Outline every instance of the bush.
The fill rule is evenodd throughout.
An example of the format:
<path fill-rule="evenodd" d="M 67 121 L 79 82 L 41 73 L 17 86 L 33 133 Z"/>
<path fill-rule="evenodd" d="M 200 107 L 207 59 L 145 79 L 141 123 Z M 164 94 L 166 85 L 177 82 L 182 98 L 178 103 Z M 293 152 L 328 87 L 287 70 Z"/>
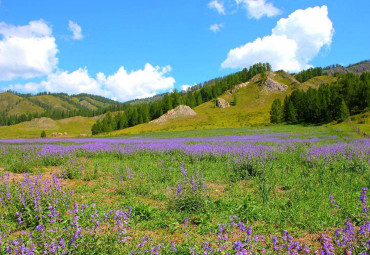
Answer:
<path fill-rule="evenodd" d="M 44 129 L 41 133 L 41 138 L 46 138 L 46 133 Z"/>

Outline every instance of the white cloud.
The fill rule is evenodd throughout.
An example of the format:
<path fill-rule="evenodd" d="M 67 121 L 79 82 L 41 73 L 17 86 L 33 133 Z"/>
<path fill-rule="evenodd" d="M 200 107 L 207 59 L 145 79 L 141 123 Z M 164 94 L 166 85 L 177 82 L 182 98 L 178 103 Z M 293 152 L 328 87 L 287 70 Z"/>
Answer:
<path fill-rule="evenodd" d="M 189 88 L 193 86 L 194 85 L 182 85 L 181 87 L 181 91 L 185 91 L 186 92 Z"/>
<path fill-rule="evenodd" d="M 249 18 L 254 18 L 259 19 L 264 16 L 271 17 L 281 14 L 281 10 L 277 8 L 271 3 L 266 3 L 266 0 L 236 0 L 236 4 L 241 4 L 243 8 L 247 10 L 247 14 Z"/>
<path fill-rule="evenodd" d="M 3 37 L 0 41 L 0 80 L 11 80 L 17 78 L 31 78 L 48 74 L 52 72 L 56 68 L 58 60 L 56 56 L 58 51 L 55 39 L 52 35 L 52 29 L 42 20 L 37 21 L 31 21 L 28 25 L 20 26 L 9 25 L 3 22 L 0 23 L 0 33 Z"/>
<path fill-rule="evenodd" d="M 171 66 L 159 67 L 160 66 L 153 67 L 151 64 L 147 63 L 144 68 L 135 71 L 127 72 L 124 67 L 120 67 L 116 73 L 107 77 L 102 73 L 98 73 L 94 79 L 90 77 L 86 68 L 82 68 L 70 73 L 66 71 L 58 71 L 48 75 L 46 80 L 39 83 L 18 84 L 9 86 L 8 89 L 33 93 L 37 91 L 59 92 L 63 92 L 71 94 L 84 93 L 94 94 L 112 98 L 121 101 L 127 101 L 132 99 L 149 97 L 161 92 L 164 92 L 174 88 L 175 79 L 166 75 L 171 71 Z"/>
<path fill-rule="evenodd" d="M 72 38 L 72 39 L 76 40 L 80 40 L 83 39 L 82 30 L 81 28 L 77 23 L 70 20 L 69 21 L 68 26 L 69 24 L 69 30 L 73 33 Z"/>
<path fill-rule="evenodd" d="M 308 8 L 304 10 L 298 10 L 289 15 L 288 18 L 284 18 L 280 19 L 272 30 L 272 34 L 262 38 L 258 38 L 253 42 L 248 43 L 240 47 L 230 50 L 225 61 L 221 64 L 222 68 L 239 68 L 248 67 L 258 62 L 269 62 L 274 70 L 283 69 L 287 71 L 299 71 L 310 66 L 307 64 L 319 53 L 322 47 L 326 46 L 330 46 L 334 32 L 333 25 L 328 16 L 328 10 L 325 5 L 321 7 Z"/>
<path fill-rule="evenodd" d="M 100 78 L 101 82 L 105 84 L 107 90 L 118 99 L 122 101 L 125 101 L 137 98 L 143 98 L 147 97 L 152 96 L 160 92 L 163 92 L 174 88 L 175 78 L 165 76 L 172 70 L 170 66 L 160 67 L 159 66 L 153 67 L 151 64 L 147 63 L 144 68 L 139 70 L 128 73 L 124 67 L 120 67 L 116 73 L 105 78 L 106 77 L 100 73 Z"/>
<path fill-rule="evenodd" d="M 210 2 L 209 1 L 208 6 L 209 8 L 214 9 L 220 14 L 224 15 L 226 14 L 225 10 L 224 5 L 222 2 L 218 2 L 218 0 L 214 0 Z"/>
<path fill-rule="evenodd" d="M 224 24 L 220 23 L 222 24 L 212 24 L 209 29 L 213 32 L 216 33 L 218 32 L 223 28 Z"/>

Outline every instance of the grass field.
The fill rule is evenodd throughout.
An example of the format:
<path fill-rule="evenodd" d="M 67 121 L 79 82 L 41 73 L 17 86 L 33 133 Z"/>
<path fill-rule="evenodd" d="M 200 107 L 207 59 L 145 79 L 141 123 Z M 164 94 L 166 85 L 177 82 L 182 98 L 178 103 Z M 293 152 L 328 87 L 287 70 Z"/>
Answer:
<path fill-rule="evenodd" d="M 370 140 L 358 138 L 344 129 L 332 126 L 274 126 L 255 128 L 223 128 L 211 130 L 178 131 L 147 134 L 142 137 L 120 138 L 80 139 L 0 140 L 0 170 L 4 176 L 0 184 L 1 215 L 0 224 L 1 239 L 0 246 L 2 253 L 17 254 L 21 251 L 84 254 L 88 251 L 95 254 L 313 254 L 366 254 L 370 246 L 370 225 L 367 215 L 366 187 L 370 187 Z"/>

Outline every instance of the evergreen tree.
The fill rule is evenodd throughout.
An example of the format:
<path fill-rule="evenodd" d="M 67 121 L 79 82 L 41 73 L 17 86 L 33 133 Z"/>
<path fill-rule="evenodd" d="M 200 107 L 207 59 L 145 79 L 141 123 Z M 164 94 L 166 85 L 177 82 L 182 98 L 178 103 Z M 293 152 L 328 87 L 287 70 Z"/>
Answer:
<path fill-rule="evenodd" d="M 289 101 L 287 109 L 287 112 L 286 121 L 291 124 L 295 124 L 297 121 L 297 113 L 295 108 L 292 102 L 290 101 Z"/>
<path fill-rule="evenodd" d="M 46 133 L 44 129 L 41 133 L 41 138 L 46 138 Z"/>
<path fill-rule="evenodd" d="M 270 119 L 271 123 L 281 123 L 283 120 L 283 108 L 280 99 L 275 99 L 273 102 L 270 113 Z"/>
<path fill-rule="evenodd" d="M 349 111 L 346 105 L 344 100 L 342 100 L 342 101 L 339 108 L 338 116 L 338 120 L 341 122 L 345 121 L 346 120 L 347 120 L 350 115 Z"/>
<path fill-rule="evenodd" d="M 233 98 L 233 105 L 236 106 L 238 102 L 237 96 L 235 92 Z"/>

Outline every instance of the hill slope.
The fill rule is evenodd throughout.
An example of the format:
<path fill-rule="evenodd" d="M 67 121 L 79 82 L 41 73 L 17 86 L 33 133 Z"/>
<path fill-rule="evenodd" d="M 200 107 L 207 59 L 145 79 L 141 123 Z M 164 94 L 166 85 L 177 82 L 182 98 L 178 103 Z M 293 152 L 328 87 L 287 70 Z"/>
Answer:
<path fill-rule="evenodd" d="M 233 94 L 231 89 L 219 97 L 227 101 L 231 106 L 227 108 L 220 108 L 216 106 L 216 99 L 204 103 L 194 108 L 196 115 L 187 116 L 179 118 L 171 119 L 164 123 L 159 124 L 154 121 L 102 135 L 118 135 L 139 134 L 153 132 L 175 130 L 209 129 L 213 128 L 228 127 L 253 126 L 261 126 L 270 124 L 270 117 L 269 112 L 274 99 L 279 98 L 283 100 L 286 95 L 291 93 L 295 89 L 304 88 L 294 77 L 287 73 L 283 72 L 267 72 L 267 79 L 274 81 L 281 86 L 286 88 L 286 90 L 273 89 L 267 86 L 260 75 L 257 75 L 250 80 L 250 82 L 241 87 Z M 237 102 L 234 101 L 236 97 Z"/>
<path fill-rule="evenodd" d="M 46 130 L 47 137 L 52 137 L 52 133 L 60 133 L 64 134 L 56 137 L 77 137 L 81 135 L 91 135 L 91 127 L 95 122 L 95 118 L 81 117 L 77 116 L 77 117 L 68 118 L 60 120 L 53 120 L 49 118 L 37 118 L 30 121 L 23 122 L 15 125 L 10 126 L 6 126 L 0 127 L 0 138 L 39 138 L 42 130 Z"/>
<path fill-rule="evenodd" d="M 340 65 L 330 66 L 326 68 L 323 69 L 324 71 L 331 75 L 332 75 L 335 73 L 350 73 L 348 72 L 357 73 L 370 72 L 370 60 L 365 60 L 367 61 L 362 61 L 358 63 L 350 65 L 346 67 Z"/>
<path fill-rule="evenodd" d="M 81 115 L 82 116 L 95 116 L 104 113 L 107 108 L 112 107 L 116 107 L 120 103 L 103 97 L 86 94 L 81 94 L 69 96 L 63 93 L 57 93 L 53 94 L 42 93 L 37 95 L 19 94 L 9 92 L 5 92 L 0 94 L 0 126 L 11 125 L 41 117 L 49 117 L 53 119 L 60 119 L 68 117 Z"/>

